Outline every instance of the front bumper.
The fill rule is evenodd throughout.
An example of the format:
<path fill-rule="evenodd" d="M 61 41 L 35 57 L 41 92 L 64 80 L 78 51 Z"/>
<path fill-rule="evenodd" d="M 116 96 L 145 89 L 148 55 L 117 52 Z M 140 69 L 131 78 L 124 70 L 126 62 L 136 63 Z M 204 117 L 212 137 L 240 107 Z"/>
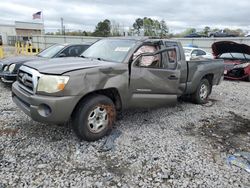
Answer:
<path fill-rule="evenodd" d="M 28 93 L 20 87 L 18 82 L 15 82 L 12 86 L 12 99 L 17 106 L 21 108 L 21 110 L 29 116 L 34 120 L 39 122 L 48 123 L 55 123 L 55 124 L 67 122 L 69 120 L 74 109 L 81 97 L 79 96 L 66 96 L 62 97 L 46 96 L 38 95 L 34 94 L 34 95 Z"/>
<path fill-rule="evenodd" d="M 16 73 L 4 72 L 0 72 L 0 78 L 2 78 L 8 82 L 11 81 L 11 82 L 16 81 L 17 75 Z"/>
<path fill-rule="evenodd" d="M 249 80 L 250 76 L 250 66 L 249 66 L 245 68 L 237 68 L 226 70 L 224 71 L 224 75 L 225 79 L 236 80 Z"/>

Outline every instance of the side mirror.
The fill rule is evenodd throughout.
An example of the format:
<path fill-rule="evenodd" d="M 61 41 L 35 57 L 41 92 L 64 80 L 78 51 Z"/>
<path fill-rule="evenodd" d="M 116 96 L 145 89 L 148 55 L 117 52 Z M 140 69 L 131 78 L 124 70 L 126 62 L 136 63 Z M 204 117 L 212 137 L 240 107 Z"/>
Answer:
<path fill-rule="evenodd" d="M 66 54 L 62 53 L 58 55 L 60 56 L 58 57 L 66 57 Z"/>

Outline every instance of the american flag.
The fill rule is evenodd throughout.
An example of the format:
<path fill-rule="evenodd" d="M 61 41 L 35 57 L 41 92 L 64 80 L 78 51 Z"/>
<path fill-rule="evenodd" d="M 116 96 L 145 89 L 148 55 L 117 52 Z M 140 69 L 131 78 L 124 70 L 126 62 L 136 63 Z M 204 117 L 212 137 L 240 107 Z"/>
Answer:
<path fill-rule="evenodd" d="M 40 11 L 33 14 L 33 19 L 41 19 L 41 13 L 43 12 Z"/>

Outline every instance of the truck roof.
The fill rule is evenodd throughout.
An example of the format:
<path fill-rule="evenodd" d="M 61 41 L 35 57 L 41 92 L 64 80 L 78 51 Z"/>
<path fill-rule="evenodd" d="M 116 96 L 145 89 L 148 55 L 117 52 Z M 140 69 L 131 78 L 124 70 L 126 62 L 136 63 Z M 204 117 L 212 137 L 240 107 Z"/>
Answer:
<path fill-rule="evenodd" d="M 178 43 L 178 41 L 169 39 L 162 38 L 158 37 L 148 36 L 141 36 L 143 37 L 138 36 L 134 37 L 136 36 L 133 36 L 129 37 L 109 37 L 105 39 L 114 39 L 129 40 L 134 40 L 143 42 L 148 41 L 153 41 L 151 42 L 156 41 L 162 40 L 165 41 L 174 42 Z"/>

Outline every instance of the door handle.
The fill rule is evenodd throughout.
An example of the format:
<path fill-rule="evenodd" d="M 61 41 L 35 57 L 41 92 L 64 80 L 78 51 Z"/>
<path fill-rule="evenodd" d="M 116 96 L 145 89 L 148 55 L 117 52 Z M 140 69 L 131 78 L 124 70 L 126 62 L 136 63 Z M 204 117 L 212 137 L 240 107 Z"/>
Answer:
<path fill-rule="evenodd" d="M 177 78 L 175 75 L 171 75 L 167 78 L 170 80 L 178 80 L 178 76 Z"/>

